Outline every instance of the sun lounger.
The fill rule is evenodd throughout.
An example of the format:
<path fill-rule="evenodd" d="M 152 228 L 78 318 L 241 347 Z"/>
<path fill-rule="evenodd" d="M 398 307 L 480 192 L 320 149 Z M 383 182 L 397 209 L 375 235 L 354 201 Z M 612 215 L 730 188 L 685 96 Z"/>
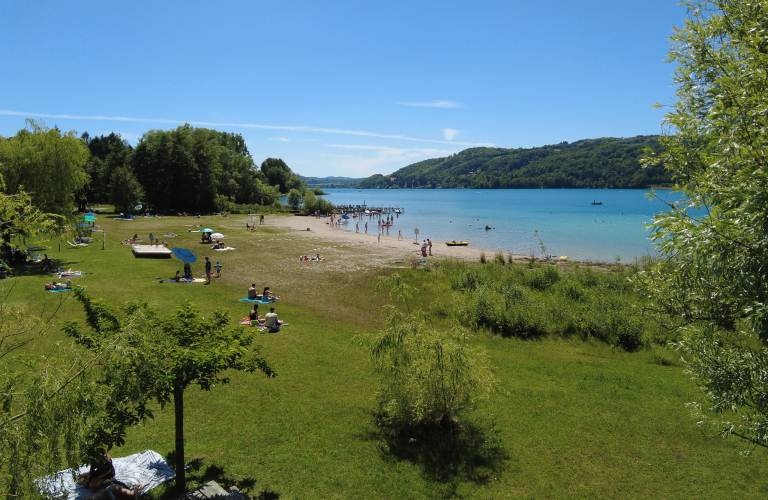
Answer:
<path fill-rule="evenodd" d="M 73 243 L 67 240 L 66 240 L 69 245 L 74 248 L 79 248 L 86 247 L 87 245 L 87 243 Z"/>

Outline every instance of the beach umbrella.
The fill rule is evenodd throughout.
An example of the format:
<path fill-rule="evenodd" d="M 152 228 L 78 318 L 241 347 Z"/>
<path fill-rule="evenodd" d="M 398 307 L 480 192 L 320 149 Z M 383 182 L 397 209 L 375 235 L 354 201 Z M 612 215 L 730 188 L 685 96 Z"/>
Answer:
<path fill-rule="evenodd" d="M 96 216 L 97 214 L 93 212 L 88 212 L 84 214 L 87 216 Z"/>
<path fill-rule="evenodd" d="M 213 238 L 218 239 L 223 239 L 224 237 L 224 235 L 220 233 L 214 233 L 210 236 Z"/>
<path fill-rule="evenodd" d="M 82 219 L 88 222 L 92 221 L 96 221 L 98 219 L 95 217 L 91 216 L 87 216 Z"/>
<path fill-rule="evenodd" d="M 213 233 L 214 231 L 213 229 L 205 228 L 207 229 L 202 229 L 201 232 L 206 233 Z"/>
<path fill-rule="evenodd" d="M 191 263 L 196 261 L 197 259 L 193 253 L 190 250 L 181 248 L 173 248 L 172 251 L 175 256 L 180 260 Z"/>
<path fill-rule="evenodd" d="M 72 227 L 76 227 L 74 228 L 82 227 L 91 227 L 91 225 L 90 224 L 82 223 L 81 224 L 77 224 Z"/>

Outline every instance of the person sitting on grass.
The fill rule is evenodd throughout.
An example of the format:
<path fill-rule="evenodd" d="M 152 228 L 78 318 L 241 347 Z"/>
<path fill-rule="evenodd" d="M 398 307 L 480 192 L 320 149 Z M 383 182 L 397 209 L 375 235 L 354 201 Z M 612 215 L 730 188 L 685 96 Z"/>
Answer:
<path fill-rule="evenodd" d="M 253 309 L 249 312 L 249 316 L 248 317 L 251 326 L 255 326 L 259 324 L 259 320 L 260 320 L 258 312 L 258 304 L 254 304 L 254 305 Z"/>
<path fill-rule="evenodd" d="M 99 457 L 91 461 L 89 472 L 77 477 L 79 484 L 85 487 L 90 488 L 94 491 L 102 486 L 102 482 L 106 480 L 114 480 L 115 476 L 115 470 L 111 458 L 104 448 L 98 450 Z"/>
<path fill-rule="evenodd" d="M 278 298 L 274 293 L 270 291 L 269 287 L 265 287 L 262 296 L 263 299 L 267 299 L 271 301 L 276 299 Z"/>
<path fill-rule="evenodd" d="M 281 331 L 278 322 L 278 316 L 274 311 L 274 307 L 270 307 L 270 312 L 265 315 L 265 325 L 269 330 L 270 333 L 275 333 Z"/>
<path fill-rule="evenodd" d="M 255 283 L 254 282 L 248 290 L 248 299 L 253 300 L 257 299 L 257 291 L 255 287 Z"/>
<path fill-rule="evenodd" d="M 191 264 L 187 262 L 188 263 L 185 263 L 183 267 L 184 269 L 184 278 L 191 279 L 192 277 Z"/>
<path fill-rule="evenodd" d="M 179 282 L 182 280 L 181 272 L 177 270 L 175 275 L 173 279 L 174 281 Z"/>
<path fill-rule="evenodd" d="M 42 271 L 45 272 L 50 272 L 52 268 L 52 262 L 50 258 L 45 253 L 45 258 L 43 259 L 41 263 Z"/>

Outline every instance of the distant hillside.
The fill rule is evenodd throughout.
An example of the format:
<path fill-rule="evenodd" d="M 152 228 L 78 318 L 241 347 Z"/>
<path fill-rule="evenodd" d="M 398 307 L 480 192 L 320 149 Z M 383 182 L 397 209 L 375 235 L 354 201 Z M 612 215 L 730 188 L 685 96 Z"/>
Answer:
<path fill-rule="evenodd" d="M 659 149 L 658 136 L 639 136 L 625 139 L 613 138 L 590 139 L 527 149 L 470 148 L 452 156 L 427 160 L 412 164 L 386 176 L 376 174 L 353 186 L 359 188 L 459 188 L 482 189 L 529 188 L 646 188 L 650 186 L 671 184 L 671 178 L 663 167 L 643 168 L 639 162 L 645 148 Z"/>
<path fill-rule="evenodd" d="M 315 177 L 307 177 L 301 176 L 301 178 L 307 182 L 307 187 L 312 188 L 318 187 L 321 188 L 349 188 L 354 186 L 365 179 L 361 178 L 335 177 L 334 176 L 321 178 Z"/>

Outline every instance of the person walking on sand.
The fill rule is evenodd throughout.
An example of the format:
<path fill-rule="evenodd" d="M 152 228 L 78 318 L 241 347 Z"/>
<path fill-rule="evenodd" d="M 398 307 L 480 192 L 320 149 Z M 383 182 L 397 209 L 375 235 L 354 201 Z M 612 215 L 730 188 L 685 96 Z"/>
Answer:
<path fill-rule="evenodd" d="M 359 233 L 359 223 L 356 223 L 356 233 Z"/>
<path fill-rule="evenodd" d="M 222 265 L 217 260 L 215 267 L 215 268 L 217 272 L 217 277 L 221 277 L 221 271 Z M 430 253 L 431 251 L 431 245 L 430 247 Z M 431 256 L 431 253 L 430 254 Z"/>
<path fill-rule="evenodd" d="M 368 222 L 365 222 L 365 232 L 367 235 L 368 227 Z"/>
<path fill-rule="evenodd" d="M 431 240 L 427 239 L 427 244 L 430 257 L 431 255 L 432 257 L 432 244 Z"/>
<path fill-rule="evenodd" d="M 210 257 L 205 257 L 206 260 L 205 269 L 207 284 L 210 284 L 211 280 L 211 274 L 212 264 L 209 258 Z"/>
<path fill-rule="evenodd" d="M 401 233 L 401 230 L 399 230 L 398 233 L 398 241 L 403 240 L 403 237 Z"/>

